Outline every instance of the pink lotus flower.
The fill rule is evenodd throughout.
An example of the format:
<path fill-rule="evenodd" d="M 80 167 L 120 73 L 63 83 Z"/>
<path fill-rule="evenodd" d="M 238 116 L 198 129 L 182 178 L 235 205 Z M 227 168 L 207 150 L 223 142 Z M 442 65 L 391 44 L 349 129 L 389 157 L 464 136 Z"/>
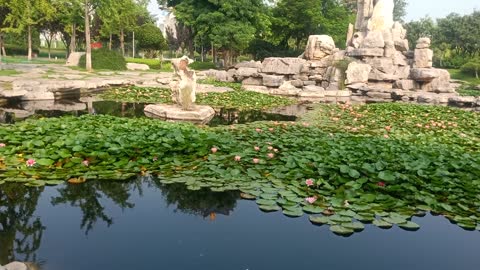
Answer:
<path fill-rule="evenodd" d="M 255 164 L 257 164 L 261 161 L 257 158 L 253 158 L 253 163 Z"/>
<path fill-rule="evenodd" d="M 269 156 L 267 157 L 271 159 L 274 158 L 274 154 L 272 153 L 270 153 L 266 156 Z"/>
<path fill-rule="evenodd" d="M 376 184 L 380 187 L 384 187 L 387 185 L 383 182 L 379 182 Z"/>
<path fill-rule="evenodd" d="M 309 197 L 305 199 L 309 204 L 312 204 L 317 201 L 317 198 L 315 197 Z"/>
<path fill-rule="evenodd" d="M 314 183 L 313 179 L 307 179 L 305 182 L 306 185 L 309 186 L 309 187 L 314 185 Z"/>
<path fill-rule="evenodd" d="M 213 147 L 212 149 L 211 147 L 211 152 L 214 154 L 219 150 L 215 147 Z"/>
<path fill-rule="evenodd" d="M 273 147 L 272 146 L 268 146 L 267 150 L 268 149 L 269 150 L 273 150 Z"/>
<path fill-rule="evenodd" d="M 4 143 L 0 143 L 0 148 L 6 147 L 6 144 Z"/>
<path fill-rule="evenodd" d="M 255 129 L 257 133 L 258 131 L 259 133 L 262 132 L 262 129 L 258 128 Z"/>
<path fill-rule="evenodd" d="M 256 146 L 254 148 L 255 151 L 260 151 L 260 147 Z"/>
<path fill-rule="evenodd" d="M 391 126 L 387 126 L 386 125 L 385 130 L 389 131 L 393 128 Z"/>
<path fill-rule="evenodd" d="M 385 133 L 384 138 L 388 139 L 390 137 L 388 136 L 390 135 L 386 134 Z"/>
<path fill-rule="evenodd" d="M 238 155 L 234 157 L 234 160 L 238 162 L 241 161 L 241 156 L 238 156 Z"/>
<path fill-rule="evenodd" d="M 37 162 L 33 159 L 29 159 L 26 161 L 26 165 L 29 167 L 31 167 L 35 165 L 36 163 Z"/>
<path fill-rule="evenodd" d="M 83 165 L 88 167 L 89 165 L 89 161 L 87 160 L 83 160 L 82 163 Z"/>
<path fill-rule="evenodd" d="M 269 128 L 269 131 L 272 132 L 274 131 L 274 128 Z"/>

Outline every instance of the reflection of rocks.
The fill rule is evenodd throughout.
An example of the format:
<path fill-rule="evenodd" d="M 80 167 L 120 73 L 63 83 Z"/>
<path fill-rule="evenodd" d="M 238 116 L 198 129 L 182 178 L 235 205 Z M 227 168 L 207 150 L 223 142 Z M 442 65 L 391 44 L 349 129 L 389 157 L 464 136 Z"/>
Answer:
<path fill-rule="evenodd" d="M 153 118 L 156 118 L 164 120 L 179 121 L 186 121 L 190 122 L 206 124 L 212 119 L 215 114 L 214 109 L 208 106 L 194 105 L 191 110 L 187 111 L 178 106 L 174 105 L 156 104 L 158 105 L 149 105 L 145 107 L 144 111 L 146 116 Z"/>
<path fill-rule="evenodd" d="M 42 100 L 40 101 L 27 101 L 21 102 L 21 107 L 28 111 L 36 111 L 40 110 L 49 111 L 66 111 L 64 112 L 73 111 L 82 111 L 87 109 L 86 103 L 80 103 L 72 101 L 68 101 L 60 100 L 62 101 L 46 100 Z"/>

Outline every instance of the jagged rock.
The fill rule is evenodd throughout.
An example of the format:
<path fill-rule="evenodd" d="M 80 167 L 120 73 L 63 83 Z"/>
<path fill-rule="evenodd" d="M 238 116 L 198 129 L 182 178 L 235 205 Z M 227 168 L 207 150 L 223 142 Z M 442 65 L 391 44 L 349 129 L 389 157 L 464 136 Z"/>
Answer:
<path fill-rule="evenodd" d="M 320 60 L 310 61 L 308 62 L 309 66 L 309 67 L 314 68 L 326 68 L 332 65 L 333 64 L 333 60 L 331 57 L 327 57 Z"/>
<path fill-rule="evenodd" d="M 471 107 L 476 106 L 477 100 L 477 98 L 476 97 L 468 96 L 457 96 L 449 98 L 448 102 L 450 106 L 451 105 L 461 107 Z"/>
<path fill-rule="evenodd" d="M 347 34 L 346 43 L 346 47 L 351 46 L 352 46 L 352 42 L 354 35 L 354 25 L 350 23 L 349 24 Z"/>
<path fill-rule="evenodd" d="M 303 81 L 303 85 L 305 86 L 312 85 L 316 85 L 316 81 Z"/>
<path fill-rule="evenodd" d="M 272 92 L 272 94 L 287 96 L 299 96 L 297 95 L 301 92 L 301 88 L 298 88 L 293 85 L 292 84 L 290 81 L 285 81 L 278 89 L 274 89 L 270 92 Z"/>
<path fill-rule="evenodd" d="M 348 85 L 356 83 L 366 83 L 368 82 L 369 74 L 372 68 L 369 64 L 360 64 L 356 62 L 353 62 L 348 65 L 348 67 L 346 71 L 346 79 L 345 83 Z"/>
<path fill-rule="evenodd" d="M 368 97 L 378 99 L 392 99 L 392 95 L 391 93 L 383 92 L 368 91 L 367 94 Z"/>
<path fill-rule="evenodd" d="M 263 79 L 258 77 L 248 77 L 248 78 L 243 80 L 242 83 L 242 85 L 252 85 L 261 86 L 263 83 Z"/>
<path fill-rule="evenodd" d="M 74 52 L 69 55 L 69 56 L 66 63 L 66 66 L 78 66 L 80 61 L 80 59 L 84 54 L 85 56 L 85 52 Z"/>
<path fill-rule="evenodd" d="M 218 81 L 225 82 L 233 82 L 234 80 L 232 76 L 227 71 L 221 70 L 216 70 L 210 69 L 212 70 L 207 70 L 205 73 L 207 77 L 212 78 Z"/>
<path fill-rule="evenodd" d="M 326 90 L 322 87 L 313 85 L 303 86 L 303 91 L 312 92 L 322 92 Z"/>
<path fill-rule="evenodd" d="M 409 49 L 409 44 L 407 38 L 406 40 L 406 35 L 407 33 L 405 29 L 400 22 L 395 22 L 392 29 L 392 33 L 394 44 L 396 49 L 402 52 L 404 51 L 408 51 Z"/>
<path fill-rule="evenodd" d="M 150 67 L 148 65 L 144 64 L 131 63 L 127 63 L 126 66 L 128 70 L 141 70 L 143 71 L 150 70 Z"/>
<path fill-rule="evenodd" d="M 244 68 L 252 68 L 261 69 L 262 67 L 262 63 L 259 61 L 255 61 L 251 60 L 253 61 L 246 61 L 238 63 L 235 65 L 235 69 Z"/>
<path fill-rule="evenodd" d="M 262 86 L 246 85 L 242 87 L 245 89 L 245 90 L 259 93 L 266 94 L 270 94 L 271 92 L 271 91 L 268 87 L 264 86 Z"/>
<path fill-rule="evenodd" d="M 416 49 L 426 49 L 430 47 L 431 43 L 431 42 L 430 38 L 426 37 L 422 37 L 424 38 L 421 38 L 417 40 Z"/>
<path fill-rule="evenodd" d="M 258 72 L 257 68 L 242 67 L 237 69 L 236 74 L 237 77 L 256 77 L 258 76 Z"/>
<path fill-rule="evenodd" d="M 361 48 L 383 48 L 385 47 L 385 43 L 382 32 L 380 31 L 371 31 L 369 32 L 368 32 L 361 45 Z"/>
<path fill-rule="evenodd" d="M 303 81 L 299 80 L 292 80 L 290 81 L 292 85 L 298 88 L 300 88 L 304 86 L 304 85 Z"/>
<path fill-rule="evenodd" d="M 297 75 L 293 75 L 292 79 L 297 80 L 307 81 L 309 79 L 308 76 L 309 75 L 301 74 L 295 74 Z"/>
<path fill-rule="evenodd" d="M 407 66 L 408 64 L 407 57 L 400 52 L 396 50 L 393 56 L 393 64 L 399 66 Z"/>
<path fill-rule="evenodd" d="M 455 93 L 455 90 L 450 83 L 450 74 L 447 70 L 437 69 L 439 76 L 430 82 L 431 83 L 426 83 L 424 87 L 428 87 L 430 88 L 424 90 L 440 93 Z"/>
<path fill-rule="evenodd" d="M 366 88 L 367 84 L 368 83 L 353 83 L 355 84 L 351 84 L 347 85 L 347 88 L 353 90 L 357 90 Z"/>
<path fill-rule="evenodd" d="M 373 68 L 378 70 L 384 73 L 393 74 L 396 68 L 394 65 L 393 60 L 392 58 L 380 57 L 367 57 L 363 60 Z"/>
<path fill-rule="evenodd" d="M 327 35 L 311 35 L 308 40 L 306 48 L 304 55 L 304 58 L 308 60 L 318 60 L 322 59 L 327 56 L 331 55 L 336 47 L 333 38 Z"/>
<path fill-rule="evenodd" d="M 398 76 L 394 74 L 390 74 L 382 72 L 375 68 L 373 68 L 369 74 L 369 80 L 376 81 L 390 81 L 392 82 L 398 80 L 399 78 Z"/>
<path fill-rule="evenodd" d="M 416 81 L 423 82 L 427 82 L 439 77 L 442 74 L 437 70 L 439 69 L 427 68 L 412 68 L 410 74 L 411 78 Z"/>
<path fill-rule="evenodd" d="M 309 75 L 308 80 L 313 81 L 322 81 L 324 77 L 322 75 L 318 74 L 316 75 L 310 76 Z"/>
<path fill-rule="evenodd" d="M 384 49 L 382 48 L 362 48 L 356 49 L 352 48 L 351 50 L 347 51 L 347 55 L 353 57 L 365 57 L 367 56 L 376 57 L 374 56 L 379 57 L 384 56 Z"/>
<path fill-rule="evenodd" d="M 351 43 L 353 48 L 360 48 L 361 44 L 363 43 L 364 35 L 362 32 L 357 32 L 355 33 L 354 34 Z"/>
<path fill-rule="evenodd" d="M 284 76 L 272 75 L 263 75 L 263 84 L 264 86 L 273 87 L 278 87 L 282 85 L 285 79 L 284 80 Z"/>
<path fill-rule="evenodd" d="M 390 93 L 392 91 L 393 87 L 393 83 L 385 82 L 369 82 L 367 87 L 369 91 L 380 92 L 386 92 Z"/>
<path fill-rule="evenodd" d="M 389 42 L 385 42 L 384 55 L 385 57 L 389 58 L 393 58 L 396 52 L 397 52 L 394 45 L 393 41 L 387 41 Z"/>
<path fill-rule="evenodd" d="M 415 49 L 414 60 L 414 67 L 419 68 L 431 68 L 433 65 L 433 51 L 430 49 Z"/>
<path fill-rule="evenodd" d="M 371 17 L 368 21 L 368 25 L 367 26 L 368 30 L 373 31 L 377 31 L 377 30 L 381 31 L 387 29 L 392 29 L 394 22 L 393 18 L 394 0 L 377 0 L 374 6 L 373 11 Z"/>
<path fill-rule="evenodd" d="M 394 75 L 395 76 L 400 80 L 409 78 L 410 74 L 410 69 L 411 69 L 409 65 L 407 66 L 400 66 L 395 70 Z"/>
<path fill-rule="evenodd" d="M 412 90 L 416 88 L 416 84 L 415 81 L 411 80 L 399 80 L 395 82 L 394 87 L 397 88 L 404 90 Z"/>
<path fill-rule="evenodd" d="M 265 73 L 273 74 L 292 75 L 299 74 L 303 66 L 307 62 L 303 59 L 295 58 L 266 58 L 262 64 L 262 72 Z"/>

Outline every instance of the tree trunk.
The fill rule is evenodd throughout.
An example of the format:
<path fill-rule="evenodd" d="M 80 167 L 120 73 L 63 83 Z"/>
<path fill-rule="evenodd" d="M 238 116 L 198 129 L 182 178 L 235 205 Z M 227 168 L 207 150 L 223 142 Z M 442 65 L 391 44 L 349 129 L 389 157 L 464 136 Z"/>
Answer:
<path fill-rule="evenodd" d="M 476 79 L 479 79 L 478 69 L 476 69 L 475 72 L 476 75 Z"/>
<path fill-rule="evenodd" d="M 32 28 L 30 24 L 28 27 L 28 61 L 31 61 L 32 59 L 32 32 L 31 34 Z"/>
<path fill-rule="evenodd" d="M 85 0 L 85 29 L 86 49 L 86 70 L 89 72 L 93 71 L 92 66 L 91 52 L 90 31 L 90 23 L 89 4 L 89 0 Z"/>
<path fill-rule="evenodd" d="M 76 50 L 76 25 L 77 24 L 73 23 L 72 28 L 72 33 L 70 43 L 70 54 L 74 53 Z"/>
<path fill-rule="evenodd" d="M 109 45 L 108 46 L 109 50 L 112 50 L 112 33 L 110 33 L 109 38 Z"/>
<path fill-rule="evenodd" d="M 224 62 L 224 68 L 226 68 L 232 65 L 233 63 L 232 58 L 233 60 L 233 55 L 231 51 L 228 49 L 226 49 L 223 51 L 224 55 L 223 54 Z"/>
<path fill-rule="evenodd" d="M 120 31 L 120 42 L 121 52 L 124 57 L 125 55 L 125 51 L 124 36 L 124 31 L 122 28 Z"/>

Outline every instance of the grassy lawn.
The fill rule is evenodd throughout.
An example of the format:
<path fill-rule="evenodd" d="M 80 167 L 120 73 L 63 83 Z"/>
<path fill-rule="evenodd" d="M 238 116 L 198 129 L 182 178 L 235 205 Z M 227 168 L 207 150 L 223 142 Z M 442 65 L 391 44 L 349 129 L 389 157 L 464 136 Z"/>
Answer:
<path fill-rule="evenodd" d="M 480 85 L 480 79 L 478 79 L 473 76 L 466 74 L 462 73 L 459 69 L 448 69 L 451 75 L 452 80 L 453 79 L 460 80 L 465 82 L 457 91 L 463 96 L 480 96 L 480 90 L 476 89 L 475 90 L 476 86 Z"/>
<path fill-rule="evenodd" d="M 12 64 L 58 64 L 65 63 L 65 59 L 59 59 L 57 60 L 45 58 L 36 58 L 31 61 L 28 61 L 27 57 L 20 57 L 18 56 L 14 57 L 9 56 L 5 57 L 2 57 L 2 61 L 3 63 Z"/>
<path fill-rule="evenodd" d="M 21 74 L 22 73 L 16 70 L 8 69 L 5 70 L 0 70 L 0 76 L 12 76 Z"/>

